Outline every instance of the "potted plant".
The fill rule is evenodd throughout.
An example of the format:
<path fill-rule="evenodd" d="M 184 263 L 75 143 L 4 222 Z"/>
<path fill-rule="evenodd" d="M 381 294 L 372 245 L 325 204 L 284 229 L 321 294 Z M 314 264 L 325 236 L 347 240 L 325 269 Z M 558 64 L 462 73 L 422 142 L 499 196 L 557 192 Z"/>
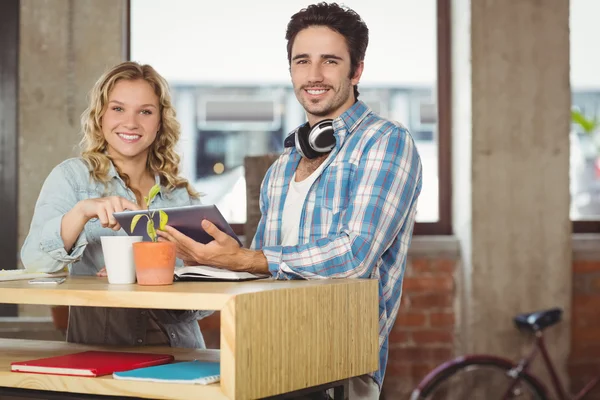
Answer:
<path fill-rule="evenodd" d="M 132 234 L 137 224 L 143 217 L 147 217 L 146 231 L 151 241 L 133 243 L 133 253 L 136 272 L 137 283 L 141 285 L 168 285 L 173 283 L 174 272 L 176 259 L 176 247 L 174 243 L 168 242 L 158 242 L 158 237 L 156 233 L 155 220 L 155 216 L 158 211 L 158 229 L 163 230 L 168 221 L 168 215 L 163 210 L 150 210 L 150 205 L 155 196 L 160 192 L 160 185 L 155 185 L 151 189 L 147 197 L 144 197 L 147 209 L 146 213 L 136 215 L 132 220 L 130 230 Z"/>

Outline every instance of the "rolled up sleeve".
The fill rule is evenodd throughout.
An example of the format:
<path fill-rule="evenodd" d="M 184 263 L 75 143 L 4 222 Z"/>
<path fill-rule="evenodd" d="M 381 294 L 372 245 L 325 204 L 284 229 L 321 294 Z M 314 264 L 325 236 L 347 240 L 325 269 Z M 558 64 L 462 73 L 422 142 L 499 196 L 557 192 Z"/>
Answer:
<path fill-rule="evenodd" d="M 20 252 L 22 265 L 28 270 L 39 272 L 55 272 L 61 270 L 70 264 L 79 260 L 84 252 L 87 242 L 84 230 L 79 236 L 70 252 L 65 251 L 64 242 L 61 236 L 61 225 L 63 216 L 75 206 L 78 201 L 75 188 L 73 187 L 72 176 L 69 172 L 69 167 L 63 163 L 55 168 L 50 174 L 43 185 L 36 203 L 29 232 Z"/>

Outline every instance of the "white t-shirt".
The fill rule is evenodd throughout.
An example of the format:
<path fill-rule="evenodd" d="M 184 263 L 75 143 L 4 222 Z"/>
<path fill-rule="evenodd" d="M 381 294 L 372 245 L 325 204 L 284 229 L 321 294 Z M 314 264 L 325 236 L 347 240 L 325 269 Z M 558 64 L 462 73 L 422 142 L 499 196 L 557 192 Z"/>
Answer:
<path fill-rule="evenodd" d="M 285 202 L 282 218 L 282 237 L 281 246 L 294 246 L 298 244 L 299 236 L 299 228 L 301 215 L 307 195 L 312 185 L 320 175 L 326 163 L 326 159 L 311 175 L 302 181 L 296 183 L 296 173 L 293 175 Z"/>

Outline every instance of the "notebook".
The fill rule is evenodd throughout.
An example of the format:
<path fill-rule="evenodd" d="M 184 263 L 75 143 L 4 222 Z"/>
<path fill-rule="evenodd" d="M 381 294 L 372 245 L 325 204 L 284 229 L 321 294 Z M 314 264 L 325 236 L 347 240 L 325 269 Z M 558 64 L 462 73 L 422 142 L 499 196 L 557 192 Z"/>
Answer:
<path fill-rule="evenodd" d="M 174 279 L 177 281 L 238 281 L 262 279 L 270 277 L 270 275 L 258 274 L 254 274 L 246 272 L 239 272 L 208 266 L 187 266 L 176 268 Z"/>
<path fill-rule="evenodd" d="M 220 364 L 217 362 L 207 362 L 195 360 L 194 361 L 178 362 L 163 365 L 137 369 L 123 372 L 117 372 L 113 373 L 113 378 L 123 380 L 151 381 L 156 382 L 171 383 L 200 384 L 205 385 L 220 381 Z"/>
<path fill-rule="evenodd" d="M 51 277 L 62 277 L 68 275 L 68 270 L 64 270 L 57 272 L 53 273 L 33 272 L 28 270 L 22 269 L 17 269 L 15 270 L 0 270 L 0 281 L 28 280 L 36 278 Z"/>
<path fill-rule="evenodd" d="M 46 374 L 81 376 L 87 376 L 91 377 L 112 374 L 113 372 L 122 371 L 168 363 L 174 361 L 174 356 L 167 354 L 133 353 L 125 352 L 94 351 L 86 351 L 62 356 L 44 358 L 20 362 L 11 362 L 11 371 L 16 372 L 24 372 Z"/>

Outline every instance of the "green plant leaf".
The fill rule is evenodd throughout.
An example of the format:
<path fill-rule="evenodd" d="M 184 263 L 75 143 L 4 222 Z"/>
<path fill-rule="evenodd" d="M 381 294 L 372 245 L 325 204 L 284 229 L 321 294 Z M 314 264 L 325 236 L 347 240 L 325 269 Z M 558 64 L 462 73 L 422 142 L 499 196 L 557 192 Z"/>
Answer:
<path fill-rule="evenodd" d="M 585 133 L 590 134 L 598 127 L 599 121 L 594 119 L 594 120 L 589 119 L 585 117 L 582 113 L 577 110 L 572 110 L 571 115 L 572 121 L 577 124 L 583 129 Z"/>
<path fill-rule="evenodd" d="M 141 218 L 142 216 L 143 218 L 144 214 L 139 214 L 134 216 L 131 222 L 130 232 L 133 233 L 134 230 L 137 224 Z"/>
<path fill-rule="evenodd" d="M 155 197 L 160 191 L 160 185 L 156 184 L 150 190 L 149 194 L 147 198 L 147 206 L 149 207 L 150 204 Z"/>
<path fill-rule="evenodd" d="M 164 230 L 164 229 L 167 224 L 168 220 L 168 216 L 166 212 L 162 210 L 159 210 L 159 215 L 160 221 L 159 226 L 159 230 Z"/>
<path fill-rule="evenodd" d="M 148 235 L 153 242 L 156 242 L 157 240 L 157 235 L 155 230 L 154 223 L 152 219 L 149 219 L 147 225 L 147 231 Z"/>

